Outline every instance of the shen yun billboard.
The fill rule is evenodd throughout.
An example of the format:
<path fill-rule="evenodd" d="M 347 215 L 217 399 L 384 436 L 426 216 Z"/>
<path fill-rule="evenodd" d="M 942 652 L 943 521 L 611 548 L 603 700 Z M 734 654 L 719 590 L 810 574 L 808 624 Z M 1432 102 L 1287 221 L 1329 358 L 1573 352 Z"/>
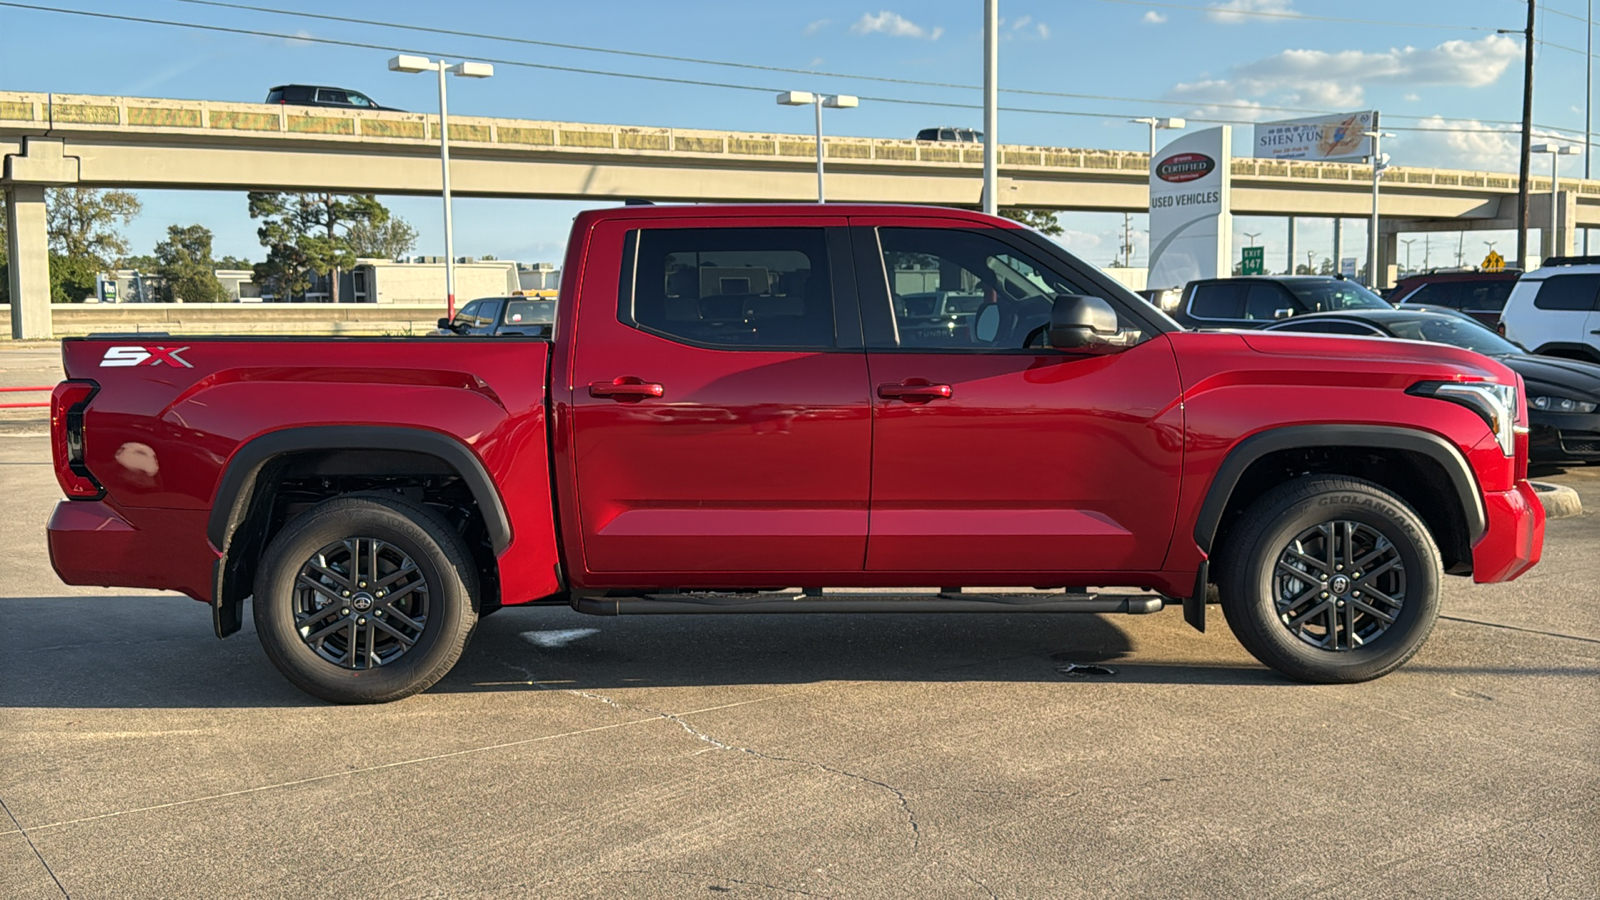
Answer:
<path fill-rule="evenodd" d="M 1254 157 L 1283 160 L 1333 161 L 1357 159 L 1371 155 L 1371 139 L 1364 133 L 1377 130 L 1378 114 L 1375 110 L 1256 124 Z"/>
<path fill-rule="evenodd" d="M 1148 286 L 1153 289 L 1178 288 L 1193 280 L 1213 278 L 1231 271 L 1231 127 L 1223 126 L 1184 135 L 1158 151 L 1151 159 L 1149 220 L 1150 244 Z"/>

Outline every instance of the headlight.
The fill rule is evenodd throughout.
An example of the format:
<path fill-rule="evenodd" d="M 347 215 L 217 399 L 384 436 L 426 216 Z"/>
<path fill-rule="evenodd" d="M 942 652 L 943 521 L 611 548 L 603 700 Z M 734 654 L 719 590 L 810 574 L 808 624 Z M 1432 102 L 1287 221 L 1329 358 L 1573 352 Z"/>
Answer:
<path fill-rule="evenodd" d="M 1600 405 L 1595 402 L 1577 400 L 1570 398 L 1543 395 L 1529 396 L 1529 404 L 1532 409 L 1554 412 L 1584 414 L 1593 413 Z"/>
<path fill-rule="evenodd" d="M 1515 453 L 1516 422 L 1518 415 L 1518 386 L 1486 382 L 1424 382 L 1413 386 L 1408 392 L 1422 396 L 1430 396 L 1462 405 L 1474 411 L 1488 424 L 1505 456 L 1512 457 Z"/>

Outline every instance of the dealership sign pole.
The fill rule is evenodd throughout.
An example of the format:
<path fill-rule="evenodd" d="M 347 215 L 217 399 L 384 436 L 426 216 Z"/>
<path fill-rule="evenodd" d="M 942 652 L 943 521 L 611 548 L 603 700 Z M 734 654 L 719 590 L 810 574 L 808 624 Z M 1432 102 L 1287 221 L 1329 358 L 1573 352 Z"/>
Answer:
<path fill-rule="evenodd" d="M 1231 272 L 1231 127 L 1223 126 L 1188 134 L 1167 144 L 1162 153 L 1151 158 L 1149 215 L 1150 239 L 1148 286 L 1153 289 L 1180 288 L 1189 281 L 1222 276 Z"/>

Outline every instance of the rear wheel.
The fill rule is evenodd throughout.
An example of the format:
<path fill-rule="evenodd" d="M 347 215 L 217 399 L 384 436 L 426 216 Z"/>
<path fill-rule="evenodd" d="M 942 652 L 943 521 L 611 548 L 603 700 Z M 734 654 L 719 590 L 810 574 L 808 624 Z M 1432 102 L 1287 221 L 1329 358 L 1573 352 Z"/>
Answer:
<path fill-rule="evenodd" d="M 474 628 L 477 584 L 472 557 L 460 537 L 434 511 L 396 496 L 366 495 L 328 499 L 294 520 L 274 538 L 263 557 L 255 587 L 253 613 L 259 637 L 270 660 L 289 680 L 314 696 L 337 703 L 369 703 L 396 700 L 428 688 L 445 675 L 458 659 Z"/>
<path fill-rule="evenodd" d="M 1284 484 L 1261 497 L 1246 510 L 1223 551 L 1219 575 L 1221 603 L 1229 625 L 1242 644 L 1255 658 L 1294 680 L 1318 683 L 1358 682 L 1380 677 L 1405 663 L 1424 643 L 1436 621 L 1442 565 L 1436 544 L 1418 516 L 1402 500 L 1376 484 L 1348 477 L 1312 476 Z"/>

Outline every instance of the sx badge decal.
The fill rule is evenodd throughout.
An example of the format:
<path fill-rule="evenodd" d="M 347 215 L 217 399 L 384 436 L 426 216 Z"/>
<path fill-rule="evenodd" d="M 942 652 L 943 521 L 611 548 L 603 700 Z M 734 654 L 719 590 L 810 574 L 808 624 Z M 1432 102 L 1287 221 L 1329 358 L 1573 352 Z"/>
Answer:
<path fill-rule="evenodd" d="M 193 364 L 182 358 L 180 354 L 190 349 L 189 347 L 141 346 L 116 346 L 108 348 L 100 363 L 100 367 L 118 367 L 151 366 L 164 364 L 177 368 L 194 368 Z"/>

